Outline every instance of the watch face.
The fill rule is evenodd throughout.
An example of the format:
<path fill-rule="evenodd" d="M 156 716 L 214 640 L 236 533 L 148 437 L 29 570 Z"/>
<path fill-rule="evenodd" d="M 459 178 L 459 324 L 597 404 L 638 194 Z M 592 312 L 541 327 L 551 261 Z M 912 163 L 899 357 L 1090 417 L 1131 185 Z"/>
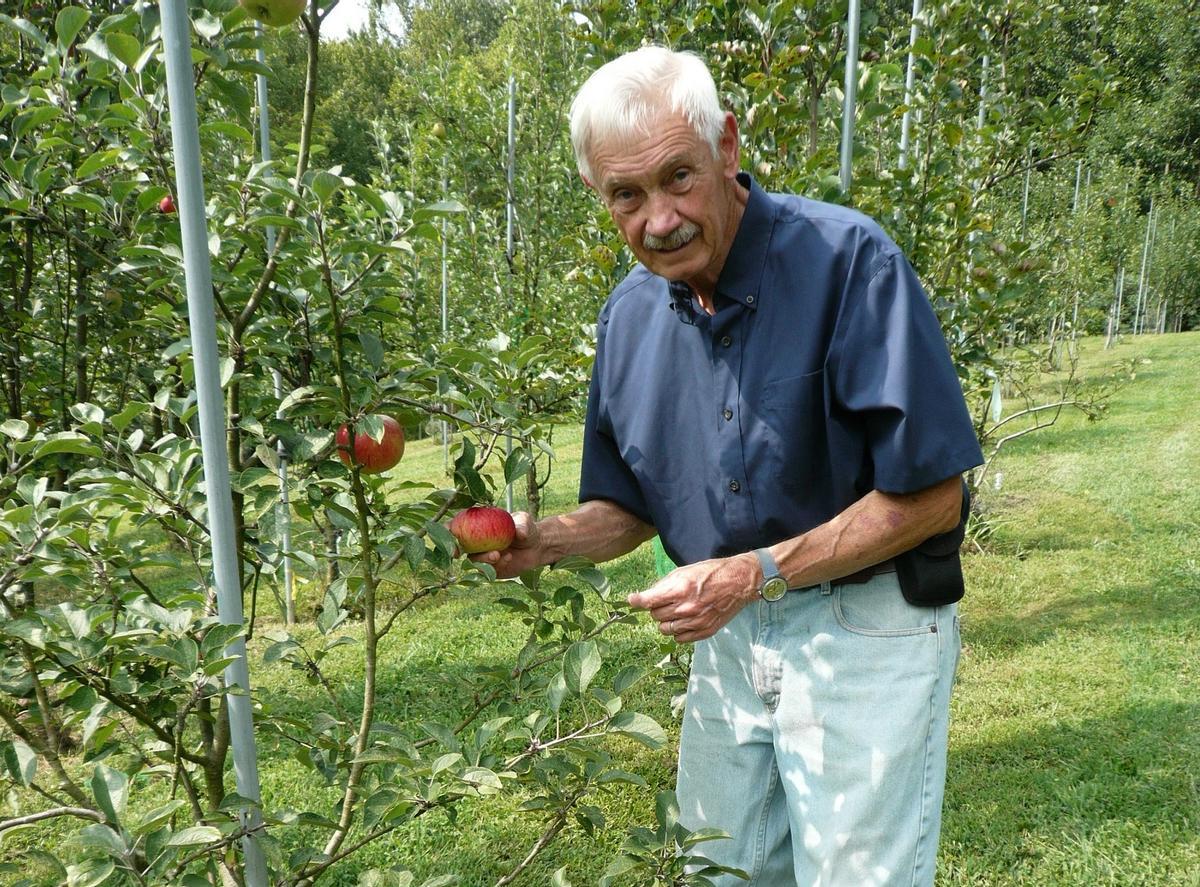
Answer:
<path fill-rule="evenodd" d="M 774 576 L 764 582 L 760 589 L 761 598 L 771 602 L 780 600 L 786 594 L 788 587 L 786 580 L 780 576 Z"/>

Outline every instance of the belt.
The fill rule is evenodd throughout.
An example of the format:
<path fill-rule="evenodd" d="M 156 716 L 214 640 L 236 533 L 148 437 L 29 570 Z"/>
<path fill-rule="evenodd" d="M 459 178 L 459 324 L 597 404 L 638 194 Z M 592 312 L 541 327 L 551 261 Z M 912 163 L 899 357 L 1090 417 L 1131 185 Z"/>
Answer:
<path fill-rule="evenodd" d="M 837 580 L 830 583 L 836 585 L 843 584 L 865 584 L 877 575 L 896 572 L 895 562 L 889 559 L 878 564 L 870 566 Z"/>

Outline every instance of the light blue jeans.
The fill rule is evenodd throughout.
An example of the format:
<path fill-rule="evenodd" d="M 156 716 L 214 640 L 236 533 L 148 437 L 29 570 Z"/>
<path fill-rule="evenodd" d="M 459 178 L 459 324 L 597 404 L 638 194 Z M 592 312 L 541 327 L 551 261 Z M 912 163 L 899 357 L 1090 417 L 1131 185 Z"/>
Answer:
<path fill-rule="evenodd" d="M 690 828 L 715 827 L 729 831 L 733 838 L 701 844 L 697 849 L 716 862 L 745 870 L 760 887 L 926 887 L 934 882 L 946 766 L 949 700 L 960 647 L 956 605 L 928 609 L 904 602 L 895 573 L 884 573 L 861 585 L 827 585 L 748 605 L 716 635 L 695 645 L 681 737 L 677 794 L 683 823 Z M 724 887 L 748 883 L 729 876 L 718 881 Z"/>

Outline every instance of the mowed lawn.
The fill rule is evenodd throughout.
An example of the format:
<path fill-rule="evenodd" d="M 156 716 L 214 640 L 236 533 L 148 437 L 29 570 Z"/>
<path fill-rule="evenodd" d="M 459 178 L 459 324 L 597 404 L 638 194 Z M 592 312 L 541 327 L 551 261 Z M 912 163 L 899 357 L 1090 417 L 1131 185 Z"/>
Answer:
<path fill-rule="evenodd" d="M 1200 885 L 1200 428 L 1195 404 L 1200 370 L 1200 333 L 1128 339 L 1107 352 L 1096 339 L 1082 343 L 1084 372 L 1105 375 L 1117 361 L 1137 358 L 1137 378 L 1116 393 L 1106 419 L 1095 423 L 1067 414 L 1053 427 L 1008 445 L 997 462 L 1003 482 L 982 497 L 991 532 L 985 551 L 967 556 L 968 592 L 961 608 L 964 648 L 955 698 L 939 885 Z M 465 689 L 476 670 L 512 660 L 524 638 L 524 626 L 494 600 L 513 592 L 507 584 L 491 592 L 452 592 L 406 613 L 386 642 L 381 667 L 380 718 L 415 732 L 425 719 L 452 721 L 472 703 Z M 366 867 L 404 865 L 422 877 L 456 872 L 467 887 L 491 885 L 520 861 L 541 832 L 541 821 L 517 810 L 522 799 L 507 797 L 463 805 L 456 824 L 438 813 L 394 833 L 336 869 L 320 883 L 351 885 Z M 653 680 L 642 683 L 627 706 L 651 713 L 666 727 L 672 743 L 657 752 L 624 740 L 610 746 L 623 768 L 643 775 L 650 788 L 620 787 L 593 799 L 608 819 L 608 828 L 590 836 L 573 823 L 516 884 L 544 886 L 561 866 L 575 885 L 594 885 L 631 826 L 653 824 L 654 791 L 672 785 L 676 724 L 670 709 L 671 686 Z M 263 741 L 260 751 L 265 806 L 328 812 L 338 793 L 294 759 L 288 743 Z M 264 664 L 258 638 L 251 647 L 251 676 L 264 707 L 302 716 L 328 709 L 328 701 L 285 664 Z M 665 643 L 646 620 L 610 632 L 605 674 L 635 662 L 653 665 L 663 658 Z M 578 428 L 558 429 L 553 442 L 558 458 L 546 497 L 547 512 L 572 507 L 580 450 Z M 341 647 L 326 661 L 343 705 L 355 707 L 361 672 L 359 646 Z M 443 482 L 440 441 L 412 441 L 400 470 L 404 478 Z M 654 580 L 653 557 L 646 547 L 605 568 L 618 591 L 638 590 Z M 34 837 L 26 832 L 0 845 L 0 860 L 13 860 Z M 317 594 L 302 590 L 301 617 L 310 621 Z M 151 807 L 161 799 L 135 796 L 133 806 Z"/>
<path fill-rule="evenodd" d="M 1196 405 L 1200 372 L 1200 332 L 1130 339 L 1106 352 L 1096 340 L 1085 343 L 1082 362 L 1089 373 L 1106 372 L 1117 359 L 1137 358 L 1136 378 L 1114 396 L 1108 418 L 1092 424 L 1077 415 L 1011 444 L 998 460 L 1003 484 L 986 492 L 984 504 L 996 528 L 988 551 L 967 558 L 968 594 L 961 607 L 965 646 L 953 706 L 952 736 L 939 885 L 1200 885 L 1200 417 Z"/>

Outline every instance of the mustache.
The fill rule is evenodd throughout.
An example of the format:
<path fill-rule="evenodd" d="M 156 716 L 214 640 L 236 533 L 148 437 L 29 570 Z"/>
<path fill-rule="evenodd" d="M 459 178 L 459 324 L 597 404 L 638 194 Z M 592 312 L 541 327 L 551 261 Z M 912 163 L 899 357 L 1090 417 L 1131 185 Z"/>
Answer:
<path fill-rule="evenodd" d="M 644 248 L 656 250 L 671 250 L 685 245 L 700 233 L 699 225 L 689 222 L 685 222 L 668 235 L 661 237 L 646 233 L 643 237 Z"/>

